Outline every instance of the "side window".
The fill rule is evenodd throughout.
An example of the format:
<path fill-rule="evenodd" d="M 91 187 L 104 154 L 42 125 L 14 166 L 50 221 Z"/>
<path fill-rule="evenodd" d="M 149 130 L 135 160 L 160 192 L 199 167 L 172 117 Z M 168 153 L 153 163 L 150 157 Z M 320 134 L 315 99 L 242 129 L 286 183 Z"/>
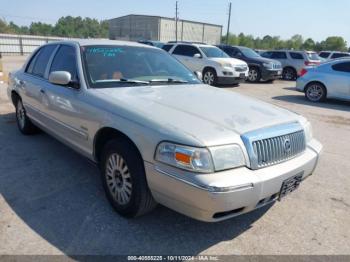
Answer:
<path fill-rule="evenodd" d="M 304 58 L 302 54 L 293 52 L 290 52 L 290 55 L 292 59 L 303 60 L 304 60 Z"/>
<path fill-rule="evenodd" d="M 54 58 L 50 69 L 50 73 L 54 71 L 66 71 L 70 73 L 72 78 L 72 80 L 78 80 L 77 76 L 76 57 L 75 48 L 70 46 L 64 45 L 62 45 L 59 49 Z"/>
<path fill-rule="evenodd" d="M 28 72 L 30 68 L 31 70 L 31 74 L 41 77 L 44 77 L 45 71 L 47 67 L 49 61 L 53 52 L 57 46 L 58 45 L 49 45 L 42 48 L 41 48 L 39 52 L 33 60 L 34 64 L 32 68 L 31 67 L 31 65 L 29 65 L 28 70 Z"/>
<path fill-rule="evenodd" d="M 175 55 L 180 55 L 185 56 L 192 57 L 196 54 L 200 54 L 200 52 L 196 47 L 188 45 L 178 45 L 175 49 L 173 53 Z"/>
<path fill-rule="evenodd" d="M 329 52 L 322 52 L 318 55 L 322 58 L 328 58 L 330 54 Z"/>
<path fill-rule="evenodd" d="M 172 45 L 167 44 L 163 46 L 162 49 L 168 52 L 170 51 L 170 49 L 174 46 Z"/>
<path fill-rule="evenodd" d="M 274 59 L 287 59 L 287 56 L 285 52 L 272 52 L 271 58 Z"/>
<path fill-rule="evenodd" d="M 267 58 L 271 58 L 272 56 L 272 52 L 265 52 L 261 54 L 261 56 Z"/>
<path fill-rule="evenodd" d="M 27 66 L 25 72 L 31 74 L 33 70 L 34 66 L 35 63 L 38 56 L 40 52 L 40 50 L 38 50 L 32 57 Z"/>
<path fill-rule="evenodd" d="M 342 62 L 344 63 L 339 63 L 332 66 L 333 70 L 343 72 L 350 73 L 350 62 Z"/>
<path fill-rule="evenodd" d="M 345 57 L 349 57 L 350 55 L 345 53 L 334 53 L 331 58 L 334 59 Z"/>

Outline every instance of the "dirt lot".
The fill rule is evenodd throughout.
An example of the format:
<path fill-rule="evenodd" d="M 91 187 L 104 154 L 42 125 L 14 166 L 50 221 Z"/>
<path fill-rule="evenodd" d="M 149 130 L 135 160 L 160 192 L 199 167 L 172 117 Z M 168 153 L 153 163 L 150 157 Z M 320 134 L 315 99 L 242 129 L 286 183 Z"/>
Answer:
<path fill-rule="evenodd" d="M 224 222 L 213 224 L 198 222 L 160 206 L 152 214 L 133 220 L 127 220 L 118 216 L 105 200 L 98 174 L 98 170 L 85 159 L 46 134 L 41 134 L 31 137 L 24 137 L 18 133 L 12 108 L 5 95 L 5 85 L 0 85 L 0 254 L 174 254 L 178 255 L 217 254 L 350 254 L 350 146 L 350 103 L 331 101 L 324 104 L 314 104 L 306 102 L 303 95 L 294 91 L 292 82 L 277 82 L 273 84 L 245 84 L 235 88 L 226 88 L 228 92 L 237 92 L 255 97 L 295 111 L 309 118 L 314 128 L 314 134 L 324 145 L 323 155 L 315 174 L 304 182 L 298 191 L 292 194 L 282 202 Z"/>

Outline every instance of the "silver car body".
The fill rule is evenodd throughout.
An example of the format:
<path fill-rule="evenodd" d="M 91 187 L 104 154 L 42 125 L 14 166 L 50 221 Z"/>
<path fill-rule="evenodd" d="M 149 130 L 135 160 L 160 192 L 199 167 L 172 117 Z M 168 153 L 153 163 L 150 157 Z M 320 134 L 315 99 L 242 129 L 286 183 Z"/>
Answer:
<path fill-rule="evenodd" d="M 305 66 L 316 65 L 320 64 L 321 60 L 318 58 L 316 59 L 317 54 L 315 52 L 307 51 L 297 51 L 283 50 L 280 50 L 276 51 L 268 51 L 260 55 L 267 58 L 269 58 L 280 61 L 282 64 L 283 69 L 288 68 L 293 68 L 297 74 L 298 75 L 299 75 L 301 71 Z M 294 54 L 294 58 L 292 57 Z"/>
<path fill-rule="evenodd" d="M 329 62 L 322 64 L 315 68 L 307 68 L 307 73 L 298 79 L 296 87 L 298 91 L 304 92 L 305 88 L 311 83 L 318 82 L 324 85 L 327 91 L 327 98 L 331 98 L 343 100 L 350 100 L 350 59 L 342 58 L 344 59 L 333 60 Z M 334 70 L 334 66 L 345 63 L 349 64 L 348 65 L 348 72 Z"/>
<path fill-rule="evenodd" d="M 350 53 L 346 52 L 332 51 L 323 51 L 319 53 L 319 56 L 323 59 L 328 61 L 330 60 L 342 58 L 348 58 L 350 57 Z"/>
<path fill-rule="evenodd" d="M 96 142 L 98 137 L 105 129 L 114 129 L 126 135 L 137 147 L 143 159 L 148 185 L 154 198 L 157 202 L 193 218 L 210 222 L 224 220 L 250 211 L 275 201 L 278 197 L 283 181 L 298 174 L 304 179 L 314 172 L 322 146 L 318 141 L 312 138 L 309 123 L 301 116 L 281 108 L 232 92 L 201 84 L 189 85 L 140 86 L 134 87 L 97 89 L 89 88 L 85 80 L 80 51 L 82 47 L 90 45 L 117 45 L 142 46 L 136 43 L 86 40 L 78 42 L 72 41 L 56 43 L 73 46 L 76 50 L 78 72 L 80 80 L 80 89 L 76 89 L 55 85 L 48 81 L 48 68 L 43 79 L 25 73 L 26 64 L 21 70 L 11 73 L 8 89 L 9 98 L 14 91 L 21 96 L 27 114 L 34 123 L 53 136 L 91 160 L 97 163 Z M 243 152 L 246 165 L 238 168 L 207 174 L 190 172 L 161 163 L 155 160 L 156 147 L 163 141 L 171 141 L 179 144 L 212 149 L 216 146 L 234 144 L 239 145 Z M 254 152 L 258 142 L 259 150 Z"/>

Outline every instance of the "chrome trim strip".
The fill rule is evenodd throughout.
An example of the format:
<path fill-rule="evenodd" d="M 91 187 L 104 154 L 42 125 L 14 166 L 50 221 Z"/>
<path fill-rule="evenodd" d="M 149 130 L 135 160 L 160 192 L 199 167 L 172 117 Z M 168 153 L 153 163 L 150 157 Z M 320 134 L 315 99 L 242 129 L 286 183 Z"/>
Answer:
<path fill-rule="evenodd" d="M 237 191 L 241 190 L 250 189 L 254 187 L 253 183 L 251 183 L 230 187 L 216 187 L 199 184 L 196 184 L 192 182 L 182 179 L 175 175 L 161 169 L 157 166 L 155 166 L 155 170 L 160 173 L 167 176 L 191 186 L 199 189 L 207 191 L 211 193 L 217 194 L 222 193 L 228 193 Z"/>

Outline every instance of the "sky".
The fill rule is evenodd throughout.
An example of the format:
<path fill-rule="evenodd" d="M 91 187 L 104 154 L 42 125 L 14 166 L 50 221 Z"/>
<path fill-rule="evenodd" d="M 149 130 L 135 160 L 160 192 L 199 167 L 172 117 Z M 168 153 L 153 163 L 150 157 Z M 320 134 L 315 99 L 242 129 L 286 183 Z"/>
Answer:
<path fill-rule="evenodd" d="M 241 32 L 262 37 L 266 35 L 281 36 L 282 39 L 286 39 L 296 34 L 300 34 L 306 38 L 310 37 L 317 41 L 323 40 L 329 36 L 342 36 L 350 45 L 350 23 L 349 16 L 350 0 L 231 0 L 232 4 L 232 14 L 230 26 L 230 31 L 237 34 Z M 107 19 L 129 14 L 138 14 L 157 15 L 171 17 L 175 17 L 175 0 L 48 0 L 0 0 L 0 17 L 20 25 L 28 25 L 32 22 L 42 22 L 54 24 L 60 17 L 69 15 L 95 18 L 99 20 Z M 223 25 L 223 33 L 226 33 L 229 0 L 179 0 L 179 18 Z"/>

